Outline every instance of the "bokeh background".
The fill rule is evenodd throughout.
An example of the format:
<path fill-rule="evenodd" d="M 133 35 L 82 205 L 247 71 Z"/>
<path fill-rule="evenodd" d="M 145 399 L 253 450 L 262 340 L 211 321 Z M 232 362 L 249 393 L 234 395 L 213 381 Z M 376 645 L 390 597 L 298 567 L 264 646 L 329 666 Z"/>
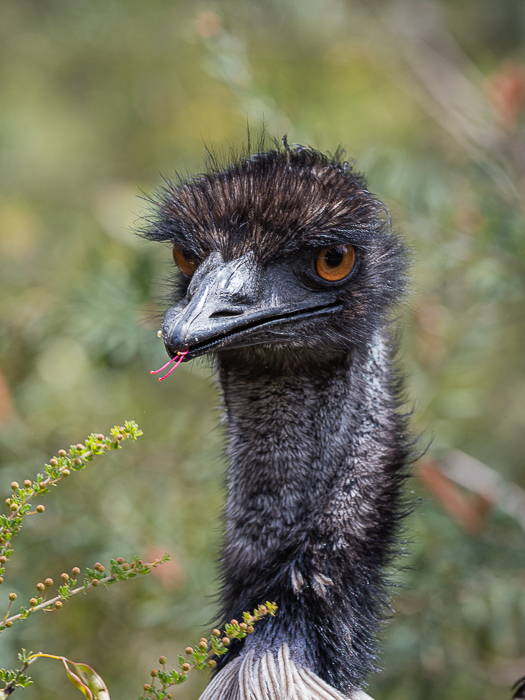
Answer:
<path fill-rule="evenodd" d="M 163 385 L 147 373 L 163 363 L 164 353 L 156 334 L 172 264 L 169 249 L 143 242 L 130 231 L 144 209 L 141 192 L 151 193 L 165 175 L 203 169 L 204 144 L 239 146 L 245 139 L 247 121 L 256 133 L 264 120 L 268 135 L 330 151 L 341 144 L 391 210 L 396 228 L 404 232 L 414 254 L 412 294 L 397 323 L 404 328 L 403 358 L 415 407 L 414 424 L 429 449 L 409 487 L 421 502 L 407 524 L 407 549 L 393 603 L 396 615 L 384 634 L 384 673 L 372 678 L 369 692 L 378 700 L 504 700 L 525 669 L 525 333 L 525 4 L 520 0 L 224 0 L 2 0 L 0 11 L 0 486 L 7 497 L 11 480 L 32 477 L 58 449 L 133 417 L 145 431 L 140 441 L 74 475 L 45 499 L 46 514 L 31 518 L 20 535 L 0 593 L 0 608 L 13 590 L 24 603 L 42 578 L 118 556 L 150 558 L 168 550 L 173 560 L 156 574 L 72 600 L 61 612 L 35 616 L 0 635 L 0 666 L 14 668 L 19 647 L 59 654 L 91 664 L 107 680 L 113 699 L 138 697 L 160 653 L 172 658 L 209 628 L 215 608 L 217 550 L 224 475 L 218 394 L 205 364 L 185 364 Z M 35 687 L 18 692 L 38 699 L 79 697 L 54 661 L 34 666 Z M 174 692 L 174 698 L 195 699 L 207 680 L 198 676 Z"/>

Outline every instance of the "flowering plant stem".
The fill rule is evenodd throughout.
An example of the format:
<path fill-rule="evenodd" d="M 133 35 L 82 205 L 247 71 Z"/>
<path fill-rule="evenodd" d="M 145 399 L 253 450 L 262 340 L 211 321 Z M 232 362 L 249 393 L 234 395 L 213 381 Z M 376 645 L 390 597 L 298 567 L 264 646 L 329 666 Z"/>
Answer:
<path fill-rule="evenodd" d="M 30 500 L 49 492 L 50 487 L 73 472 L 83 469 L 89 461 L 111 449 L 121 449 L 121 443 L 127 439 L 136 440 L 142 433 L 134 421 L 128 421 L 122 426 L 114 426 L 110 437 L 92 433 L 83 444 L 72 445 L 68 451 L 62 450 L 45 465 L 45 475 L 39 473 L 35 481 L 25 480 L 22 487 L 16 482 L 12 482 L 13 495 L 6 499 L 7 515 L 0 514 L 0 585 L 7 560 L 13 553 L 12 540 L 20 531 L 25 516 L 44 512 L 44 506 L 39 505 L 31 512 Z M 10 628 L 15 621 L 27 619 L 33 613 L 41 610 L 48 612 L 60 609 L 65 601 L 81 592 L 86 593 L 102 584 L 107 586 L 119 581 L 125 581 L 138 575 L 147 575 L 156 567 L 169 560 L 169 554 L 146 564 L 137 557 L 130 563 L 121 558 L 111 560 L 108 574 L 103 565 L 97 562 L 92 569 L 87 569 L 82 583 L 78 582 L 80 568 L 74 567 L 70 574 L 62 573 L 56 596 L 46 599 L 53 582 L 51 578 L 36 584 L 37 595 L 31 598 L 27 607 L 22 606 L 19 612 L 10 616 L 11 607 L 18 595 L 10 593 L 7 609 L 0 623 L 0 632 Z M 253 625 L 267 615 L 275 615 L 277 604 L 268 602 L 250 613 L 243 613 L 243 621 L 231 620 L 223 632 L 214 629 L 210 639 L 202 638 L 196 648 L 186 647 L 185 656 L 178 656 L 178 669 L 166 671 L 166 659 L 163 655 L 158 659 L 163 669 L 151 670 L 151 682 L 144 685 L 141 700 L 161 700 L 172 697 L 168 689 L 185 681 L 189 670 L 200 671 L 217 665 L 214 658 L 225 654 L 232 639 L 242 639 L 254 631 Z M 26 671 L 38 658 L 49 658 L 62 661 L 70 682 L 81 691 L 87 700 L 110 700 L 109 692 L 102 678 L 87 664 L 74 662 L 64 656 L 23 651 L 17 656 L 22 663 L 21 669 L 12 670 L 0 669 L 0 681 L 4 681 L 4 688 L 0 689 L 0 700 L 8 698 L 17 687 L 27 687 L 33 683 Z M 157 679 L 161 688 L 155 686 Z"/>
<path fill-rule="evenodd" d="M 183 683 L 187 678 L 188 672 L 194 670 L 199 671 L 217 666 L 217 662 L 213 657 L 225 654 L 232 639 L 242 639 L 254 631 L 253 625 L 267 615 L 274 616 L 277 609 L 276 603 L 267 602 L 260 606 L 251 613 L 243 612 L 243 623 L 233 620 L 225 626 L 224 632 L 214 628 L 209 639 L 203 637 L 195 648 L 187 647 L 185 651 L 185 656 L 179 655 L 178 660 L 178 668 L 167 672 L 166 667 L 167 660 L 165 656 L 159 657 L 159 663 L 163 669 L 154 669 L 150 672 L 151 682 L 144 684 L 142 694 L 138 700 L 168 700 L 172 699 L 172 694 L 167 692 L 170 687 Z M 157 679 L 161 688 L 155 686 Z"/>
<path fill-rule="evenodd" d="M 151 682 L 144 684 L 142 694 L 138 700 L 170 700 L 173 695 L 167 691 L 171 687 L 183 683 L 187 678 L 188 672 L 194 670 L 199 671 L 216 666 L 216 661 L 211 657 L 224 655 L 232 639 L 242 639 L 254 631 L 254 625 L 268 614 L 274 616 L 277 609 L 277 604 L 268 602 L 264 605 L 260 605 L 251 615 L 248 611 L 243 613 L 243 623 L 233 619 L 225 628 L 223 632 L 217 629 L 213 630 L 210 639 L 202 638 L 196 648 L 186 647 L 185 656 L 178 655 L 178 669 L 166 670 L 166 656 L 159 656 L 159 663 L 163 669 L 154 669 L 150 672 Z M 87 664 L 74 662 L 65 657 L 38 652 L 28 652 L 24 649 L 17 655 L 23 665 L 21 669 L 10 671 L 0 668 L 0 678 L 6 685 L 0 692 L 0 700 L 6 700 L 17 687 L 29 687 L 33 682 L 25 672 L 38 658 L 48 658 L 62 661 L 70 683 L 80 690 L 88 700 L 111 700 L 108 689 L 101 677 Z M 154 687 L 157 680 L 161 687 Z M 154 564 L 147 564 L 143 567 L 150 567 Z M 108 582 L 101 579 L 101 583 Z"/>
<path fill-rule="evenodd" d="M 12 539 L 19 533 L 25 516 L 44 512 L 44 505 L 38 505 L 32 512 L 30 502 L 36 497 L 48 493 L 51 487 L 63 478 L 67 477 L 73 472 L 84 469 L 87 463 L 92 461 L 94 457 L 104 455 L 107 451 L 121 449 L 121 443 L 126 440 L 135 440 L 143 434 L 134 421 L 126 421 L 124 426 L 116 426 L 110 430 L 110 437 L 93 433 L 85 440 L 85 444 L 80 443 L 70 446 L 69 451 L 62 449 L 44 466 L 45 474 L 38 473 L 35 481 L 26 479 L 21 487 L 15 480 L 10 484 L 14 494 L 6 499 L 7 514 L 0 514 L 0 584 L 2 583 L 7 561 L 13 552 Z"/>
<path fill-rule="evenodd" d="M 121 558 L 110 562 L 110 575 L 104 575 L 105 567 L 99 563 L 95 564 L 94 569 L 87 569 L 83 583 L 75 588 L 78 569 L 74 567 L 71 578 L 66 574 L 62 574 L 62 585 L 58 588 L 59 595 L 47 600 L 40 598 L 31 598 L 29 608 L 22 607 L 19 613 L 11 616 L 7 616 L 11 606 L 11 600 L 6 614 L 0 625 L 0 632 L 12 626 L 13 622 L 17 620 L 25 619 L 38 610 L 56 610 L 61 608 L 64 601 L 81 592 L 86 593 L 101 584 L 110 585 L 118 581 L 124 581 L 139 575 L 146 575 L 153 569 L 170 559 L 169 554 L 166 554 L 150 563 L 145 563 L 137 557 L 130 563 Z M 53 584 L 52 579 L 46 579 L 46 588 Z"/>

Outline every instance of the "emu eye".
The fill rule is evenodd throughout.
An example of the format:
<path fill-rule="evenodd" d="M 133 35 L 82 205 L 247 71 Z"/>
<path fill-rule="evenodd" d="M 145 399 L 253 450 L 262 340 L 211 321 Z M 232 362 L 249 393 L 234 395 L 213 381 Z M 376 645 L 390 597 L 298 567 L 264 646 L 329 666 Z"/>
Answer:
<path fill-rule="evenodd" d="M 354 268 L 356 257 L 355 248 L 351 245 L 339 245 L 329 248 L 322 249 L 318 254 L 315 263 L 317 272 L 321 278 L 330 281 L 339 281 L 347 277 Z"/>
<path fill-rule="evenodd" d="M 174 246 L 173 251 L 173 258 L 175 263 L 182 273 L 188 276 L 192 276 L 195 271 L 197 267 L 197 262 L 193 256 L 180 248 Z"/>

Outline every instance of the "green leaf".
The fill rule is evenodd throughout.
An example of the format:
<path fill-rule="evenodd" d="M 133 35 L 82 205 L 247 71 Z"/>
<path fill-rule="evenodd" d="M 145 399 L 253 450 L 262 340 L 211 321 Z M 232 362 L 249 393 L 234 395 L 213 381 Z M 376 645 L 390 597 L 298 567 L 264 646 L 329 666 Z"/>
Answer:
<path fill-rule="evenodd" d="M 89 689 L 81 680 L 77 675 L 73 674 L 69 668 L 65 659 L 62 659 L 65 667 L 67 675 L 69 680 L 72 685 L 80 690 L 88 700 L 93 700 L 93 695 Z"/>
<path fill-rule="evenodd" d="M 87 700 L 110 700 L 110 696 L 107 687 L 102 679 L 91 667 L 86 664 L 73 662 L 63 657 L 62 658 L 70 682 L 83 693 Z M 76 672 L 76 674 L 71 671 L 68 664 L 72 666 Z"/>

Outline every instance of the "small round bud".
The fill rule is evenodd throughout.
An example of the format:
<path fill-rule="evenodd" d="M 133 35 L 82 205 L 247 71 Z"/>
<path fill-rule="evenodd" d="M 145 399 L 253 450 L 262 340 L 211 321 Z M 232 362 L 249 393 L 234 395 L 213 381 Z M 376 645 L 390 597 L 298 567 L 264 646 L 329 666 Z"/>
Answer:
<path fill-rule="evenodd" d="M 239 624 L 237 620 L 236 619 L 232 619 L 230 623 L 231 625 L 236 626 Z"/>
<path fill-rule="evenodd" d="M 50 578 L 46 578 L 44 582 L 46 587 L 49 587 L 53 585 L 53 579 L 49 577 Z"/>
<path fill-rule="evenodd" d="M 207 648 L 208 644 L 203 640 L 201 640 L 199 644 L 199 648 L 203 650 Z"/>
<path fill-rule="evenodd" d="M 124 560 L 125 561 L 123 557 L 118 557 L 117 560 L 117 564 L 121 565 L 124 564 Z"/>
<path fill-rule="evenodd" d="M 239 626 L 242 630 L 246 630 L 247 628 L 247 624 L 243 622 L 239 624 Z"/>
<path fill-rule="evenodd" d="M 29 603 L 30 607 L 34 607 L 38 604 L 38 600 L 35 598 L 31 598 L 29 601 Z"/>
<path fill-rule="evenodd" d="M 146 684 L 143 685 L 143 690 L 146 691 L 150 691 L 151 689 L 151 685 L 146 683 Z"/>
<path fill-rule="evenodd" d="M 81 451 L 85 450 L 85 446 L 81 443 L 79 443 L 75 446 L 77 451 Z"/>
<path fill-rule="evenodd" d="M 45 510 L 45 506 L 41 504 L 39 504 L 36 508 L 37 513 L 43 513 Z"/>
<path fill-rule="evenodd" d="M 227 637 L 223 637 L 221 641 L 224 646 L 228 646 L 230 643 L 230 639 Z"/>
<path fill-rule="evenodd" d="M 3 577 L 0 576 L 0 586 L 3 582 Z"/>
<path fill-rule="evenodd" d="M 72 572 L 72 577 L 76 578 L 80 572 L 80 568 L 78 567 L 73 567 Z"/>
<path fill-rule="evenodd" d="M 69 579 L 69 575 L 66 573 L 62 573 L 61 575 L 61 579 L 64 583 L 68 581 Z"/>
<path fill-rule="evenodd" d="M 14 481 L 12 482 L 11 483 L 11 487 L 15 492 L 19 487 L 19 483 L 15 481 Z"/>
<path fill-rule="evenodd" d="M 154 678 L 158 676 L 158 671 L 156 669 L 152 669 L 150 672 L 150 676 Z"/>
<path fill-rule="evenodd" d="M 74 463 L 76 466 L 80 466 L 82 464 L 82 460 L 80 458 L 76 458 L 74 461 Z"/>
<path fill-rule="evenodd" d="M 57 466 L 58 462 L 56 458 L 52 458 L 50 461 L 50 466 L 54 467 Z"/>
<path fill-rule="evenodd" d="M 124 571 L 128 571 L 130 567 L 131 566 L 127 563 L 124 563 L 123 565 L 123 569 Z"/>
<path fill-rule="evenodd" d="M 17 594 L 13 592 L 9 594 L 9 600 L 11 601 L 15 601 L 17 598 Z"/>
<path fill-rule="evenodd" d="M 66 468 L 64 468 L 61 473 L 62 473 L 62 476 L 66 477 L 70 475 L 70 470 Z"/>
<path fill-rule="evenodd" d="M 38 583 L 37 583 L 36 587 L 38 591 L 42 591 L 46 588 L 45 587 L 44 583 L 40 582 Z"/>
<path fill-rule="evenodd" d="M 159 664 L 164 665 L 166 664 L 167 660 L 165 656 L 160 656 L 158 660 L 159 662 Z"/>
<path fill-rule="evenodd" d="M 10 510 L 13 512 L 16 512 L 18 509 L 18 505 L 14 503 L 13 502 L 10 506 Z"/>
<path fill-rule="evenodd" d="M 141 566 L 143 563 L 143 561 L 139 559 L 138 561 L 138 565 Z"/>
<path fill-rule="evenodd" d="M 208 663 L 208 666 L 212 668 L 216 666 L 217 664 L 218 663 L 214 660 L 210 660 Z"/>
<path fill-rule="evenodd" d="M 6 506 L 10 506 L 11 502 L 11 499 L 10 498 L 6 498 L 5 501 Z"/>
<path fill-rule="evenodd" d="M 212 633 L 214 636 L 219 637 L 221 633 L 220 630 L 216 629 L 213 629 Z"/>
<path fill-rule="evenodd" d="M 10 628 L 12 626 L 13 622 L 11 621 L 7 621 L 5 624 L 6 628 Z"/>
<path fill-rule="evenodd" d="M 64 449 L 60 449 L 58 453 L 58 456 L 61 457 L 65 457 L 67 453 L 66 452 Z"/>
<path fill-rule="evenodd" d="M 60 609 L 63 605 L 63 603 L 59 600 L 55 602 L 55 608 Z"/>
<path fill-rule="evenodd" d="M 97 450 L 101 450 L 106 446 L 102 444 L 103 443 L 100 443 L 100 442 L 96 444 L 96 448 Z"/>
<path fill-rule="evenodd" d="M 92 580 L 91 584 L 93 587 L 97 587 L 99 584 L 99 580 L 97 579 L 93 579 L 93 582 Z"/>
<path fill-rule="evenodd" d="M 254 627 L 250 625 L 250 626 L 247 627 L 246 632 L 250 634 L 254 632 Z"/>
<path fill-rule="evenodd" d="M 105 568 L 100 562 L 96 562 L 98 563 L 95 563 L 94 568 L 95 570 L 100 572 L 104 572 Z"/>
<path fill-rule="evenodd" d="M 7 557 L 3 555 L 1 556 L 0 557 L 0 564 L 5 564 L 7 560 Z"/>
<path fill-rule="evenodd" d="M 119 434 L 117 434 L 116 438 L 119 442 L 120 441 L 124 439 L 124 437 L 120 432 Z"/>
<path fill-rule="evenodd" d="M 24 482 L 24 486 L 25 488 L 29 488 L 33 485 L 32 484 L 31 480 L 27 479 Z"/>
<path fill-rule="evenodd" d="M 188 655 L 193 653 L 193 648 L 190 646 L 185 649 L 185 653 L 188 654 Z"/>
<path fill-rule="evenodd" d="M 100 441 L 104 440 L 105 438 L 104 434 L 101 433 L 97 435 L 97 439 Z"/>
<path fill-rule="evenodd" d="M 168 700 L 171 700 L 173 697 L 171 693 L 168 693 L 167 696 Z"/>
<path fill-rule="evenodd" d="M 186 663 L 184 663 L 181 668 L 182 668 L 183 671 L 189 671 L 191 668 L 190 664 Z"/>

